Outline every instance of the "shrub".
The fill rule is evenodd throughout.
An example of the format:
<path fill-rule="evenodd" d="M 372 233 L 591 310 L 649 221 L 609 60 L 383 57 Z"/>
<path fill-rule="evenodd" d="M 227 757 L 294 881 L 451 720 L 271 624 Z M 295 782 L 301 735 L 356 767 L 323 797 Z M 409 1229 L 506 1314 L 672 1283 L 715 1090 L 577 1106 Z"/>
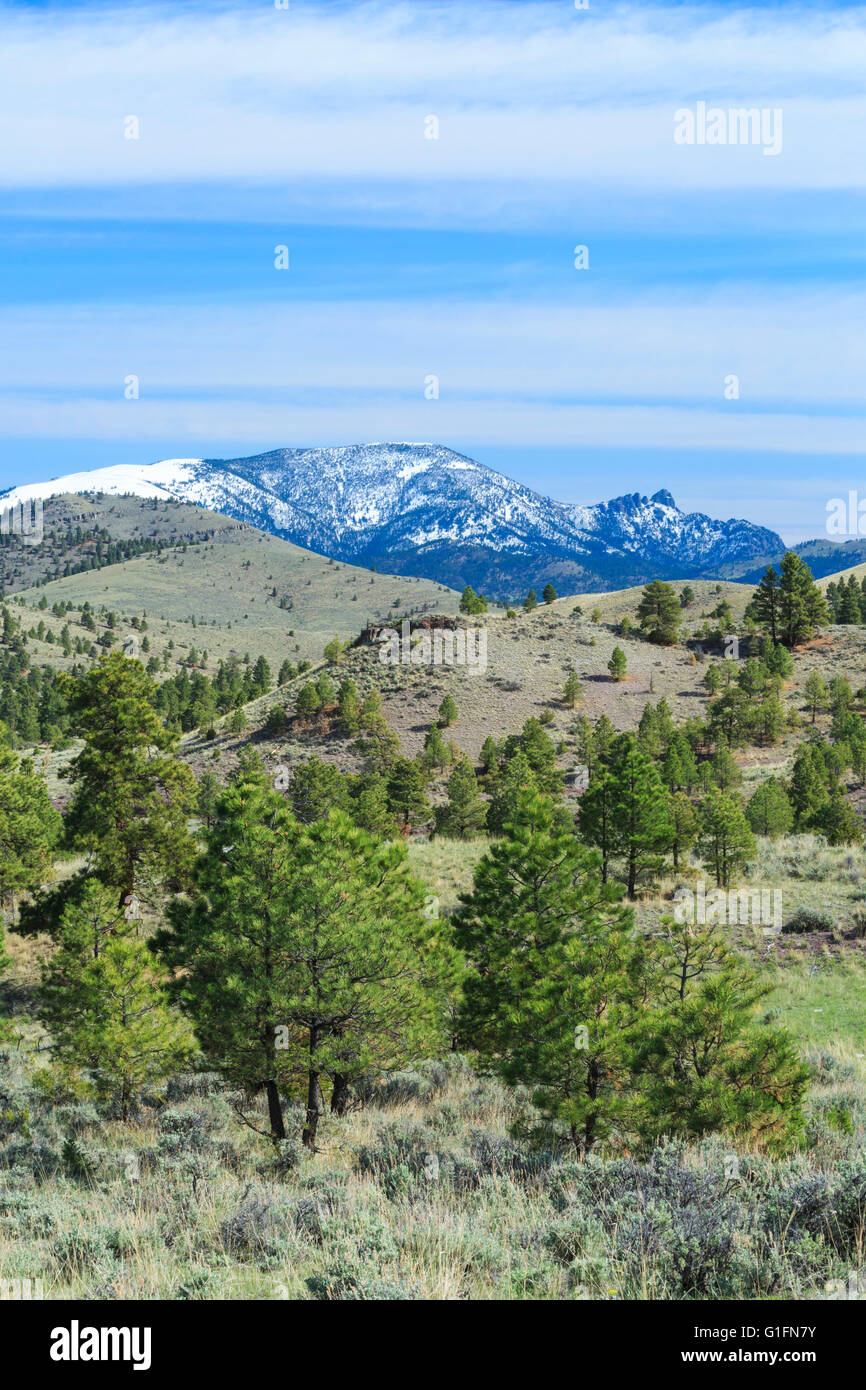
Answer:
<path fill-rule="evenodd" d="M 828 932 L 833 930 L 834 923 L 828 914 L 806 907 L 800 907 L 782 928 L 782 934 L 805 934 L 815 932 Z"/>

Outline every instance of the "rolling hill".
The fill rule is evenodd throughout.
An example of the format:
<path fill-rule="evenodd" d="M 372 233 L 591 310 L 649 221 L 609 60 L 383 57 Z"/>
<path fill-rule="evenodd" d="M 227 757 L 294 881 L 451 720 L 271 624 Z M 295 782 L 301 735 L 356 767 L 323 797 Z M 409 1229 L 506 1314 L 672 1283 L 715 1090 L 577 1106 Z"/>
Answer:
<path fill-rule="evenodd" d="M 127 632 L 123 619 L 147 614 L 151 649 L 157 656 L 187 648 L 206 649 L 212 662 L 230 655 L 262 654 L 275 669 L 285 658 L 319 660 L 324 645 L 335 636 L 351 641 L 366 624 L 410 612 L 456 613 L 459 595 L 431 581 L 385 575 L 338 563 L 253 528 L 180 502 L 126 497 L 96 501 L 68 497 L 57 500 L 63 516 L 80 509 L 119 536 L 154 536 L 172 540 L 170 547 L 118 563 L 38 584 L 15 595 L 15 602 L 32 613 L 28 623 L 43 616 L 38 604 L 72 603 L 78 609 L 83 603 L 117 613 L 118 642 Z M 56 646 L 34 642 L 34 656 L 62 665 Z M 43 575 L 57 569 L 57 557 L 49 543 L 41 568 Z M 24 550 L 30 564 L 39 574 L 39 546 Z"/>

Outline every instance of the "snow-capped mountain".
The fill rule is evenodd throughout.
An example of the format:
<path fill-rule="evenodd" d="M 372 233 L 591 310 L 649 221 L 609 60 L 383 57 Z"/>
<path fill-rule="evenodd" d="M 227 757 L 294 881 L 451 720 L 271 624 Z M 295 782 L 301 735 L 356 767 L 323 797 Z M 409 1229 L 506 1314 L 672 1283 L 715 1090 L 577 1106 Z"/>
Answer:
<path fill-rule="evenodd" d="M 314 449 L 283 449 L 239 460 L 173 458 L 148 465 L 107 467 L 14 488 L 0 497 L 0 505 L 67 493 L 99 492 L 182 499 L 233 517 L 328 556 L 400 573 L 419 574 L 458 586 L 469 582 L 493 596 L 509 596 L 551 577 L 561 594 L 638 583 L 657 576 L 683 578 L 714 574 L 719 567 L 755 561 L 785 548 L 777 534 L 741 520 L 719 521 L 699 513 L 684 514 L 666 489 L 648 498 L 635 493 L 593 506 L 568 505 L 550 499 L 465 456 L 435 444 L 386 443 Z"/>

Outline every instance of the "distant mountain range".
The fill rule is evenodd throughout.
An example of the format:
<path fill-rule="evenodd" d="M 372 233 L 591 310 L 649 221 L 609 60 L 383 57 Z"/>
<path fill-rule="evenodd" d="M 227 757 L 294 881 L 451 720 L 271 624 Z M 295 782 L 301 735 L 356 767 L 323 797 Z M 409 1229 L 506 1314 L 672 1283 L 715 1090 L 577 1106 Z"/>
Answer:
<path fill-rule="evenodd" d="M 778 534 L 743 520 L 720 521 L 699 513 L 682 513 L 669 491 L 661 490 L 648 497 L 635 493 L 591 506 L 565 504 L 543 496 L 484 465 L 438 444 L 383 443 L 329 448 L 283 449 L 242 459 L 171 459 L 147 465 L 118 465 L 13 488 L 0 497 L 0 504 L 67 493 L 127 494 L 183 500 L 235 518 L 334 559 L 401 574 L 420 575 L 461 589 L 466 583 L 496 599 L 511 598 L 551 581 L 561 595 L 624 587 L 659 577 L 678 579 L 713 577 L 756 570 L 786 548 Z"/>

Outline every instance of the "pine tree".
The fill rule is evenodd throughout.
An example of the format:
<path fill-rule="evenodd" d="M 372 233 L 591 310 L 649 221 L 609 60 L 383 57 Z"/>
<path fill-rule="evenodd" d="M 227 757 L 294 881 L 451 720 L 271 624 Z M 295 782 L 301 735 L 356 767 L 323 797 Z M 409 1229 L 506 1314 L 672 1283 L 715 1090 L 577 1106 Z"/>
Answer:
<path fill-rule="evenodd" d="M 385 719 L 378 711 L 378 693 L 374 691 L 377 703 L 376 707 L 370 706 L 370 696 L 366 698 L 362 705 L 360 720 L 362 735 L 355 747 L 366 757 L 370 772 L 388 772 L 400 754 L 400 742 L 398 736 L 389 727 Z"/>
<path fill-rule="evenodd" d="M 829 614 L 824 596 L 814 583 L 811 572 L 806 564 L 794 551 L 785 552 L 780 565 L 779 590 L 779 635 L 789 648 L 810 638 L 819 625 L 828 621 Z"/>
<path fill-rule="evenodd" d="M 520 734 L 510 735 L 504 740 L 503 755 L 506 762 L 518 752 L 524 753 L 534 774 L 537 788 L 547 794 L 559 797 L 563 788 L 563 776 L 556 766 L 557 753 L 555 744 L 543 727 L 539 719 L 532 717 L 526 720 Z"/>
<path fill-rule="evenodd" d="M 557 594 L 555 589 L 552 583 L 549 582 L 545 585 L 542 596 L 544 604 L 550 604 L 556 600 Z"/>
<path fill-rule="evenodd" d="M 336 699 L 336 688 L 332 679 L 327 671 L 322 671 L 318 677 L 315 686 L 321 705 L 331 705 Z"/>
<path fill-rule="evenodd" d="M 779 576 L 772 565 L 768 565 L 761 578 L 749 606 L 754 616 L 755 620 L 768 628 L 773 645 L 779 640 L 780 622 L 780 603 Z"/>
<path fill-rule="evenodd" d="M 9 901 L 14 911 L 16 895 L 32 891 L 52 875 L 53 852 L 59 839 L 62 825 L 61 818 L 51 805 L 44 779 L 35 773 L 32 762 L 25 760 L 21 765 L 10 750 L 0 747 L 0 911 Z"/>
<path fill-rule="evenodd" d="M 503 834 L 505 825 L 515 816 L 522 791 L 539 791 L 538 778 L 523 750 L 518 750 L 509 758 L 504 767 L 491 776 L 489 783 L 491 798 L 487 814 L 487 829 L 494 835 Z"/>
<path fill-rule="evenodd" d="M 599 850 L 602 882 L 608 883 L 610 862 L 618 843 L 614 821 L 614 806 L 615 784 L 610 768 L 600 763 L 593 772 L 587 789 L 580 800 L 579 815 L 579 825 L 580 833 L 585 842 Z"/>
<path fill-rule="evenodd" d="M 102 881 L 118 888 L 121 897 L 133 892 L 146 901 L 157 885 L 181 886 L 190 868 L 195 850 L 186 824 L 197 803 L 197 786 L 190 770 L 174 756 L 178 736 L 167 732 L 153 706 L 156 688 L 140 664 L 116 652 L 104 658 L 70 685 L 69 707 L 84 745 L 69 769 L 73 792 L 65 823 L 68 845 L 91 856 L 91 868 Z"/>
<path fill-rule="evenodd" d="M 690 799 L 680 790 L 669 796 L 667 806 L 668 820 L 672 829 L 670 837 L 674 871 L 679 870 L 682 857 L 694 844 L 697 838 L 698 822 L 697 815 Z"/>
<path fill-rule="evenodd" d="M 752 715 L 749 700 L 738 687 L 731 687 L 711 703 L 708 713 L 708 731 L 711 739 L 718 745 L 725 745 L 728 749 L 741 746 L 746 740 Z"/>
<path fill-rule="evenodd" d="M 612 679 L 618 682 L 624 680 L 627 672 L 627 662 L 625 654 L 620 647 L 616 646 L 613 650 L 610 660 L 607 664 L 607 668 L 611 675 Z"/>
<path fill-rule="evenodd" d="M 785 709 L 778 696 L 769 692 L 760 703 L 754 713 L 754 729 L 760 743 L 765 746 L 773 745 L 779 742 L 784 732 L 786 725 L 786 718 Z M 779 650 L 786 650 L 780 646 Z"/>
<path fill-rule="evenodd" d="M 393 814 L 389 811 L 387 797 L 387 779 L 380 773 L 361 773 L 353 780 L 351 813 L 354 823 L 371 834 L 388 839 L 393 838 L 396 832 L 396 826 Z"/>
<path fill-rule="evenodd" d="M 714 873 L 717 887 L 730 887 L 733 875 L 755 857 L 757 850 L 755 839 L 740 802 L 735 795 L 714 790 L 707 797 L 700 809 L 700 825 L 698 846 L 708 870 Z"/>
<path fill-rule="evenodd" d="M 447 728 L 456 722 L 458 715 L 456 703 L 450 695 L 446 695 L 441 702 L 438 713 L 438 721 L 440 728 Z"/>
<path fill-rule="evenodd" d="M 211 826 L 221 791 L 220 785 L 215 775 L 209 770 L 205 770 L 198 782 L 198 814 L 205 822 L 207 829 Z"/>
<path fill-rule="evenodd" d="M 853 693 L 849 682 L 845 677 L 836 675 L 831 679 L 828 690 L 831 710 L 834 715 L 840 714 L 849 708 L 853 698 Z"/>
<path fill-rule="evenodd" d="M 651 759 L 639 748 L 633 735 L 624 735 L 617 741 L 612 758 L 613 793 L 612 819 L 614 835 L 613 843 L 614 851 L 625 859 L 628 897 L 634 900 L 639 879 L 652 878 L 661 870 L 665 855 L 672 845 L 672 830 L 663 783 Z"/>
<path fill-rule="evenodd" d="M 813 828 L 826 805 L 829 793 L 826 765 L 818 747 L 811 742 L 799 746 L 795 755 L 789 790 L 789 794 L 797 829 L 802 830 Z"/>
<path fill-rule="evenodd" d="M 92 878 L 85 883 L 80 899 L 67 905 L 61 920 L 57 951 L 43 971 L 39 1008 L 51 1031 L 54 1063 L 62 1074 L 77 1075 L 84 1068 L 90 1076 L 99 1099 L 118 1099 L 121 1118 L 126 1119 L 136 1091 L 146 1084 L 165 1077 L 188 1061 L 196 1047 L 189 1025 L 168 1005 L 166 973 L 117 905 L 115 891 Z"/>
<path fill-rule="evenodd" d="M 487 774 L 493 774 L 497 771 L 499 763 L 499 749 L 497 744 L 491 735 L 488 735 L 482 746 L 480 754 L 480 761 L 482 766 Z"/>
<path fill-rule="evenodd" d="M 657 711 L 649 701 L 644 707 L 638 727 L 637 741 L 643 752 L 654 759 L 659 757 L 662 749 L 662 739 Z"/>
<path fill-rule="evenodd" d="M 596 762 L 595 732 L 589 718 L 585 714 L 580 716 L 576 724 L 577 746 L 577 752 L 579 760 L 585 767 L 589 776 L 594 773 Z"/>
<path fill-rule="evenodd" d="M 826 837 L 829 844 L 836 846 L 860 843 L 863 838 L 863 828 L 861 820 L 838 786 L 834 786 L 831 790 L 828 798 L 814 821 L 815 828 L 821 831 Z"/>
<path fill-rule="evenodd" d="M 447 782 L 448 800 L 447 806 L 436 808 L 436 828 L 438 833 L 464 840 L 470 839 L 482 829 L 486 821 L 487 805 L 479 795 L 475 771 L 468 757 L 464 756 L 457 762 Z"/>
<path fill-rule="evenodd" d="M 758 1021 L 757 1010 L 773 988 L 731 952 L 717 927 L 667 921 L 665 933 L 649 940 L 652 966 L 650 993 L 657 1007 L 647 1018 L 635 1063 L 644 1099 L 641 1127 L 646 1143 L 655 1142 L 661 1133 L 685 1140 L 720 1131 L 744 1140 L 758 1140 L 774 1148 L 796 1147 L 804 1128 L 803 1106 L 809 1071 L 800 1061 L 794 1043 L 785 1031 Z"/>
<path fill-rule="evenodd" d="M 348 677 L 341 683 L 338 695 L 338 703 L 341 728 L 347 734 L 356 734 L 360 726 L 360 705 L 358 693 L 355 683 Z"/>
<path fill-rule="evenodd" d="M 762 783 L 753 794 L 746 806 L 746 815 L 754 834 L 774 839 L 789 832 L 793 826 L 794 816 L 788 796 L 782 783 L 772 776 Z"/>
<path fill-rule="evenodd" d="M 422 755 L 422 763 L 426 769 L 440 769 L 446 767 L 451 761 L 451 753 L 443 738 L 441 730 L 438 724 L 433 724 L 425 736 L 424 749 Z"/>
<path fill-rule="evenodd" d="M 289 797 L 293 811 L 298 820 L 305 824 L 325 818 L 333 809 L 348 810 L 350 801 L 350 788 L 348 780 L 335 765 L 314 757 L 301 764 L 295 766 L 289 791 Z"/>
<path fill-rule="evenodd" d="M 861 620 L 860 599 L 860 590 L 853 575 L 847 585 L 843 579 L 840 583 L 839 594 L 839 602 L 836 614 L 836 622 L 844 625 L 859 624 Z"/>
<path fill-rule="evenodd" d="M 804 691 L 807 702 L 807 707 L 811 713 L 811 721 L 814 725 L 817 712 L 827 708 L 830 699 L 828 687 L 819 671 L 812 671 L 806 681 Z"/>
<path fill-rule="evenodd" d="M 403 757 L 397 757 L 392 764 L 387 781 L 387 794 L 388 808 L 396 817 L 405 833 L 414 825 L 427 823 L 432 817 L 432 809 L 425 793 L 423 772 L 416 761 Z"/>
<path fill-rule="evenodd" d="M 534 590 L 530 589 L 524 601 L 523 607 L 526 612 L 532 611 L 536 608 L 538 603 L 537 596 Z"/>
<path fill-rule="evenodd" d="M 754 697 L 762 694 L 766 688 L 770 677 L 770 673 L 766 665 L 760 660 L 756 658 L 749 658 L 743 665 L 738 678 L 738 684 L 747 696 Z"/>
<path fill-rule="evenodd" d="M 673 645 L 677 639 L 682 610 L 674 589 L 670 584 L 660 580 L 653 580 L 645 586 L 637 611 L 637 615 L 642 629 L 648 632 L 650 641 L 664 645 Z"/>
<path fill-rule="evenodd" d="M 320 709 L 322 701 L 315 684 L 307 683 L 301 688 L 296 701 L 296 708 L 298 715 L 305 719 L 316 713 Z"/>
<path fill-rule="evenodd" d="M 794 661 L 788 648 L 779 643 L 770 653 L 767 662 L 768 668 L 772 676 L 777 678 L 778 682 L 786 681 L 791 677 L 794 671 Z"/>
<path fill-rule="evenodd" d="M 552 800 L 528 790 L 521 795 L 503 841 L 495 842 L 476 867 L 472 893 L 462 896 L 462 906 L 455 918 L 457 941 L 471 965 L 465 984 L 461 1032 L 507 1082 L 531 1086 L 534 1104 L 548 1117 L 565 1124 L 580 1155 L 586 1154 L 627 1115 L 633 1099 L 630 1077 L 637 1000 L 641 992 L 642 947 L 631 938 L 632 916 L 600 882 L 596 857 L 579 843 L 563 823 Z"/>
<path fill-rule="evenodd" d="M 253 669 L 253 682 L 259 694 L 265 694 L 270 690 L 272 677 L 269 665 L 264 656 L 260 656 L 257 660 Z"/>
<path fill-rule="evenodd" d="M 582 686 L 577 671 L 572 668 L 569 673 L 565 683 L 563 694 L 563 700 L 566 705 L 573 709 L 582 697 Z"/>
<path fill-rule="evenodd" d="M 714 754 L 711 762 L 714 784 L 723 791 L 729 790 L 742 782 L 742 773 L 730 752 L 725 746 L 720 746 Z"/>
<path fill-rule="evenodd" d="M 304 1144 L 314 1150 L 327 1076 L 341 1096 L 358 1076 L 435 1054 L 443 1038 L 443 991 L 453 986 L 456 959 L 441 935 L 441 923 L 423 915 L 424 889 L 410 874 L 404 845 L 380 843 L 339 812 L 303 827 L 275 792 L 245 783 L 229 790 L 198 867 L 191 901 L 178 901 L 171 911 L 172 930 L 162 935 L 161 946 L 178 970 L 177 987 L 207 1053 L 238 1085 L 267 1093 L 270 1135 L 277 1141 L 286 1137 L 281 1093 L 305 1096 Z"/>
<path fill-rule="evenodd" d="M 484 614 L 487 610 L 487 599 L 482 595 L 476 594 L 471 586 L 467 585 L 462 594 L 459 607 L 460 612 L 472 615 Z"/>

